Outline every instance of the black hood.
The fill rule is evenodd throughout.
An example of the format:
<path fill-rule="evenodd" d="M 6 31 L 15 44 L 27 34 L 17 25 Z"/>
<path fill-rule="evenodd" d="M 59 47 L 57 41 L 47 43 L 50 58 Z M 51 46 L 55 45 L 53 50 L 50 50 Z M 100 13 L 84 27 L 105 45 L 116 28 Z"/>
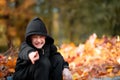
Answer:
<path fill-rule="evenodd" d="M 48 43 L 52 44 L 54 42 L 53 38 L 48 35 L 47 30 L 45 25 L 41 19 L 37 17 L 36 17 L 30 21 L 27 26 L 26 31 L 25 38 L 27 43 L 30 43 L 31 42 L 30 37 L 31 35 L 36 34 L 42 35 L 46 36 L 46 43 Z"/>

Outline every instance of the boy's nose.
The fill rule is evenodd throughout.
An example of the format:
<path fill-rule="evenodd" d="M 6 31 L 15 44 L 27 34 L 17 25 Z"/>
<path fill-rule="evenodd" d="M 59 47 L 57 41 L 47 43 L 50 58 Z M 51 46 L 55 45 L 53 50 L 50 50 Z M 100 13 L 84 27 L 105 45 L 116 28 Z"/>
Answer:
<path fill-rule="evenodd" d="M 37 41 L 41 41 L 41 39 L 39 38 L 37 38 Z"/>

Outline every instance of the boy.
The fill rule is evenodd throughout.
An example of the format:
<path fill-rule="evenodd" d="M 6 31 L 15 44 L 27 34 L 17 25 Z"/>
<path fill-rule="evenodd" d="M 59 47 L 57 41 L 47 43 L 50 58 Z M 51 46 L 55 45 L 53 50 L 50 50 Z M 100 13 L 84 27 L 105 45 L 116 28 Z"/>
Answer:
<path fill-rule="evenodd" d="M 15 72 L 13 76 L 13 80 L 61 80 L 63 79 L 63 75 L 65 76 L 65 80 L 72 80 L 72 78 L 71 73 L 68 68 L 68 63 L 64 61 L 63 57 L 61 55 L 57 50 L 56 46 L 54 44 L 54 39 L 47 34 L 47 30 L 42 20 L 37 17 L 30 21 L 30 22 L 27 27 L 26 31 L 25 40 L 26 38 L 25 42 L 22 43 L 18 57 L 16 65 Z"/>

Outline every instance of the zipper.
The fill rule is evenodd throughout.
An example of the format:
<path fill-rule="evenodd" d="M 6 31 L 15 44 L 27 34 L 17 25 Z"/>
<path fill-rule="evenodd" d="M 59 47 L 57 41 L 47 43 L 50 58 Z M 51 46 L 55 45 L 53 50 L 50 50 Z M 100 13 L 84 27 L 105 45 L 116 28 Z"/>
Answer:
<path fill-rule="evenodd" d="M 42 49 L 42 53 L 44 56 L 44 49 Z"/>

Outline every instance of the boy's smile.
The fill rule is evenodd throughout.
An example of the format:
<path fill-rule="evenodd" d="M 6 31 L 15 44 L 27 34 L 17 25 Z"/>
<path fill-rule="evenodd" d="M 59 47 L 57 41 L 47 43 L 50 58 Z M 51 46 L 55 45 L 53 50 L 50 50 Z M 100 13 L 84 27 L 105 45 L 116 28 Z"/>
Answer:
<path fill-rule="evenodd" d="M 31 38 L 33 46 L 39 49 L 43 47 L 45 43 L 45 39 L 46 37 L 42 35 L 32 35 Z"/>

